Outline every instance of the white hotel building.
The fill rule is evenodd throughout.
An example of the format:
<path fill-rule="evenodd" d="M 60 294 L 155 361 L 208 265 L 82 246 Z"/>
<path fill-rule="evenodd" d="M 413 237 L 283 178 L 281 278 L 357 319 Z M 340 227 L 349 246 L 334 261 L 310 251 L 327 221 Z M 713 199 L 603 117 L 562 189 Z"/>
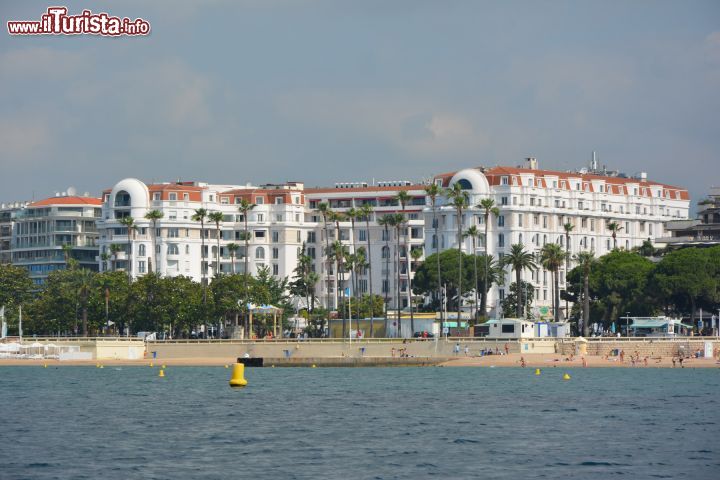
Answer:
<path fill-rule="evenodd" d="M 538 253 L 544 244 L 555 242 L 573 254 L 583 250 L 594 251 L 597 256 L 602 256 L 613 249 L 612 233 L 607 228 L 608 222 L 617 222 L 622 228 L 617 234 L 617 247 L 628 250 L 664 236 L 666 221 L 688 218 L 689 201 L 688 190 L 647 180 L 644 173 L 635 178 L 604 175 L 600 173 L 562 172 L 537 169 L 537 159 L 528 158 L 524 168 L 516 167 L 471 168 L 435 176 L 433 181 L 445 188 L 459 182 L 469 193 L 471 206 L 462 217 L 463 230 L 474 224 L 484 233 L 484 212 L 477 206 L 483 198 L 492 198 L 500 211 L 498 217 L 490 216 L 487 251 L 498 259 L 508 252 L 512 244 L 521 243 L 531 252 Z M 534 307 L 551 307 L 552 283 L 551 273 L 541 269 L 537 272 L 525 271 L 522 279 L 533 284 L 536 289 Z M 440 249 L 457 248 L 457 214 L 452 206 L 441 206 L 439 217 Z M 506 285 L 494 286 L 489 293 L 488 307 L 494 307 L 502 298 L 515 275 L 506 275 Z M 426 212 L 427 249 L 432 252 L 432 211 L 428 208 Z M 570 235 L 570 243 L 566 248 L 564 226 L 568 222 L 574 227 Z M 471 254 L 471 239 L 466 239 L 461 248 Z M 560 271 L 561 291 L 565 288 L 565 268 Z M 486 250 L 481 239 L 478 243 L 479 254 Z"/>
<path fill-rule="evenodd" d="M 98 222 L 100 253 L 110 253 L 112 243 L 123 250 L 127 248 L 127 232 L 118 220 L 130 214 L 139 228 L 132 237 L 132 276 L 137 277 L 153 269 L 166 276 L 185 275 L 201 281 L 201 223 L 192 220 L 194 210 L 200 208 L 224 213 L 220 241 L 221 273 L 242 272 L 244 268 L 244 219 L 236 206 L 243 198 L 256 205 L 247 216 L 250 241 L 248 261 L 250 273 L 256 274 L 259 268 L 267 267 L 273 275 L 292 278 L 301 246 L 314 261 L 312 268 L 321 275 L 315 291 L 318 301 L 333 308 L 337 305 L 338 287 L 351 286 L 349 273 L 344 275 L 344 285 L 339 285 L 334 266 L 330 264 L 330 291 L 328 295 L 325 273 L 329 266 L 324 262 L 325 226 L 317 208 L 321 202 L 327 202 L 332 210 L 342 212 L 368 204 L 374 208 L 368 231 L 364 219 L 356 220 L 354 232 L 349 221 L 340 222 L 340 240 L 351 250 L 353 245 L 366 247 L 369 235 L 372 266 L 372 283 L 367 270 L 358 276 L 358 291 L 369 292 L 371 282 L 373 293 L 389 298 L 389 308 L 394 309 L 399 267 L 400 308 L 408 306 L 408 275 L 412 276 L 416 264 L 407 273 L 407 252 L 424 246 L 425 253 L 433 253 L 432 209 L 421 184 L 406 182 L 380 182 L 376 185 L 358 184 L 338 184 L 333 188 L 306 188 L 298 182 L 262 186 L 214 185 L 197 182 L 164 183 L 148 185 L 137 179 L 124 179 L 103 194 L 102 217 Z M 445 188 L 459 182 L 469 193 L 471 207 L 462 215 L 463 231 L 475 223 L 483 233 L 483 214 L 477 206 L 483 198 L 492 197 L 500 209 L 500 216 L 490 218 L 488 251 L 497 257 L 507 253 L 513 243 L 523 243 L 530 251 L 537 252 L 549 241 L 565 246 L 564 223 L 573 223 L 569 251 L 593 250 L 599 257 L 614 248 L 607 222 L 616 221 L 622 228 L 617 235 L 617 247 L 629 249 L 665 234 L 664 226 L 667 221 L 688 218 L 689 195 L 684 189 L 649 181 L 642 174 L 639 178 L 539 170 L 535 159 L 529 159 L 525 168 L 500 167 L 467 169 L 435 176 L 433 181 Z M 404 211 L 408 219 L 407 230 L 402 231 L 399 263 L 395 231 L 387 232 L 376 221 L 386 213 L 401 212 L 402 208 L 394 198 L 400 190 L 407 191 L 411 199 Z M 456 248 L 457 217 L 454 208 L 445 205 L 442 196 L 439 200 L 439 249 Z M 551 280 L 549 272 L 524 272 L 524 279 L 537 286 L 535 307 L 551 305 Z M 208 279 L 214 275 L 217 244 L 215 223 L 205 221 L 205 251 L 202 264 Z M 157 222 L 156 252 L 158 266 L 152 267 L 152 223 L 144 218 L 150 210 L 160 210 L 164 217 Z M 110 261 L 101 261 L 101 270 L 127 268 L 127 254 L 121 251 Z M 503 297 L 512 276 L 507 276 L 506 285 L 495 286 L 490 293 L 487 307 L 492 308 Z M 232 242 L 241 247 L 233 267 L 227 247 Z M 334 223 L 327 226 L 331 244 L 337 235 Z M 471 240 L 466 239 L 462 248 L 467 253 L 471 253 Z M 477 251 L 486 251 L 481 240 Z"/>

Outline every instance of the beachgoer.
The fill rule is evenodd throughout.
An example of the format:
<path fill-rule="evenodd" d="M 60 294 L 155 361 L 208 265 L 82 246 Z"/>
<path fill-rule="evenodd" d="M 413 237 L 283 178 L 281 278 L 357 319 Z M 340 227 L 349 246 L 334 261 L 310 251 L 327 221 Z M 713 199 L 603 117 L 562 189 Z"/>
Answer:
<path fill-rule="evenodd" d="M 676 358 L 674 355 L 672 358 L 672 363 L 674 369 L 676 366 Z"/>
<path fill-rule="evenodd" d="M 684 368 L 683 362 L 683 358 L 681 355 L 679 358 L 680 367 L 683 368 Z"/>
<path fill-rule="evenodd" d="M 583 367 L 587 367 L 587 362 L 584 356 L 580 358 L 582 358 L 582 363 Z"/>
<path fill-rule="evenodd" d="M 509 347 L 508 343 L 505 343 L 504 347 L 505 351 L 506 356 L 509 352 Z"/>
<path fill-rule="evenodd" d="M 454 347 L 454 353 L 455 355 L 459 355 L 460 349 L 460 344 L 458 343 L 456 343 Z"/>
<path fill-rule="evenodd" d="M 648 361 L 647 357 L 644 357 L 644 365 L 647 366 L 648 366 Z"/>
<path fill-rule="evenodd" d="M 520 361 L 521 365 L 522 368 L 526 367 L 526 363 L 524 357 L 521 357 Z"/>
<path fill-rule="evenodd" d="M 392 358 L 395 358 L 395 348 L 393 348 L 395 347 L 391 348 L 391 354 Z"/>
<path fill-rule="evenodd" d="M 620 353 L 619 354 L 621 363 L 624 363 L 624 350 L 620 350 Z"/>
<path fill-rule="evenodd" d="M 464 355 L 467 356 L 468 356 L 469 352 L 469 347 L 466 345 L 464 349 Z"/>

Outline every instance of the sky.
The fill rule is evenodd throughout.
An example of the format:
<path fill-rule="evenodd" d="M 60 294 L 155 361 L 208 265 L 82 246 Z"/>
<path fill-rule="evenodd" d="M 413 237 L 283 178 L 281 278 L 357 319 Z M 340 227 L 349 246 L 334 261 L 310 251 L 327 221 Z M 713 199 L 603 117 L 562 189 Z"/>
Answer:
<path fill-rule="evenodd" d="M 149 181 L 196 180 L 227 184 L 305 182 L 306 186 L 325 186 L 340 182 L 426 179 L 435 174 L 474 166 L 519 165 L 527 155 L 537 157 L 541 168 L 563 170 L 587 167 L 594 149 L 601 165 L 633 174 L 646 171 L 650 179 L 688 188 L 694 203 L 720 183 L 720 4 L 717 0 L 551 1 L 298 0 L 126 1 L 107 2 L 56 2 L 76 15 L 84 9 L 150 21 L 152 31 L 148 37 L 46 36 L 9 36 L 5 25 L 8 20 L 37 20 L 53 2 L 3 1 L 0 6 L 3 30 L 0 43 L 0 201 L 40 199 L 71 187 L 96 195 L 126 176 Z"/>

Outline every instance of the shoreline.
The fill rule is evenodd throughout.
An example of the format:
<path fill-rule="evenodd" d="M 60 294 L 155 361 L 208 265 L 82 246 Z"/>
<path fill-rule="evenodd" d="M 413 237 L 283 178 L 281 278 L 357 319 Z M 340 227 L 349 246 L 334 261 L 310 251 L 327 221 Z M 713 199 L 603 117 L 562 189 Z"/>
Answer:
<path fill-rule="evenodd" d="M 524 354 L 512 353 L 508 355 L 472 356 L 461 356 L 454 358 L 410 357 L 406 358 L 390 357 L 330 357 L 299 359 L 267 358 L 265 367 L 312 367 L 310 366 L 347 368 L 358 367 L 420 367 L 437 366 L 442 367 L 521 368 L 521 357 L 525 360 L 525 368 L 583 368 L 583 361 L 581 357 L 576 357 L 571 361 L 560 355 L 554 354 Z M 71 360 L 67 361 L 36 359 L 0 359 L 0 367 L 19 366 L 61 367 L 70 366 L 82 366 L 95 367 L 99 365 L 108 366 L 147 367 L 159 368 L 163 366 L 205 367 L 214 366 L 220 367 L 231 366 L 237 362 L 237 357 L 189 357 L 181 358 L 125 360 L 121 359 L 89 360 Z M 646 366 L 643 360 L 634 364 L 627 358 L 622 362 L 616 357 L 607 359 L 599 356 L 585 356 L 586 368 L 720 368 L 720 362 L 713 358 L 696 358 L 684 359 L 682 367 L 679 362 L 673 367 L 672 357 L 648 358 Z"/>

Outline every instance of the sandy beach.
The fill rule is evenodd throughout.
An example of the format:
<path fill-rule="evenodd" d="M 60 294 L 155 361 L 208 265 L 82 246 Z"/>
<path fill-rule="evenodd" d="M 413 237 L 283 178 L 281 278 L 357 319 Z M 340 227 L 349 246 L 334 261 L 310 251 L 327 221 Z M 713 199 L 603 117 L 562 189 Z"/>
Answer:
<path fill-rule="evenodd" d="M 525 360 L 526 368 L 550 368 L 583 367 L 583 358 L 576 356 L 571 360 L 567 357 L 555 354 L 512 354 L 506 355 L 493 355 L 481 357 L 461 357 L 441 364 L 441 366 L 456 367 L 521 367 L 521 358 Z M 619 357 L 611 357 L 607 359 L 600 356 L 585 356 L 586 366 L 590 368 L 600 367 L 605 368 L 673 368 L 672 357 L 648 358 L 646 366 L 643 358 L 638 362 L 633 363 L 627 355 L 622 363 Z M 711 358 L 692 358 L 683 360 L 683 368 L 720 368 L 720 362 Z M 681 368 L 680 361 L 676 361 L 675 368 Z"/>
<path fill-rule="evenodd" d="M 0 359 L 0 366 L 45 366 L 51 367 L 66 366 L 124 366 L 143 367 L 180 366 L 215 366 L 222 367 L 236 363 L 236 357 L 218 358 L 198 357 L 196 358 L 148 359 L 132 360 L 115 360 L 111 359 L 103 360 L 82 361 L 76 360 L 68 361 L 33 359 Z M 583 368 L 583 360 L 580 356 L 572 359 L 555 354 L 512 354 L 506 355 L 493 355 L 481 357 L 475 356 L 463 356 L 438 364 L 444 367 L 521 367 L 521 359 L 524 359 L 526 368 Z M 678 360 L 673 367 L 672 357 L 647 358 L 647 366 L 642 358 L 640 362 L 633 363 L 627 356 L 622 363 L 618 357 L 606 359 L 598 356 L 585 356 L 587 368 L 682 368 Z M 720 362 L 715 359 L 705 358 L 683 359 L 683 368 L 720 368 Z M 370 359 L 375 357 L 365 357 Z"/>

